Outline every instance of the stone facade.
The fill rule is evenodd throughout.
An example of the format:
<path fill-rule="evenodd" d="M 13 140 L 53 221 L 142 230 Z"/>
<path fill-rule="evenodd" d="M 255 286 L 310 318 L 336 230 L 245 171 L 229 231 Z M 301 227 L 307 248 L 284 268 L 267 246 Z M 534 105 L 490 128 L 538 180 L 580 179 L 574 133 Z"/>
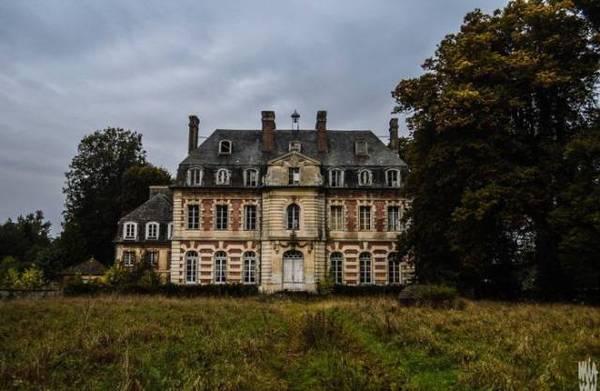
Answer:
<path fill-rule="evenodd" d="M 152 216 L 151 205 L 143 205 L 120 221 L 116 258 L 123 263 L 126 250 L 136 254 L 136 259 L 143 259 L 144 252 L 153 251 L 159 253 L 156 267 L 174 284 L 243 283 L 258 284 L 263 292 L 287 290 L 315 291 L 319 282 L 330 276 L 339 284 L 406 284 L 412 278 L 413 267 L 406 259 L 399 259 L 395 251 L 398 236 L 404 228 L 402 218 L 408 202 L 401 195 L 402 178 L 408 167 L 397 155 L 397 120 L 390 121 L 390 145 L 386 146 L 370 131 L 350 131 L 326 130 L 326 111 L 319 111 L 314 130 L 276 129 L 274 112 L 262 112 L 262 130 L 217 130 L 197 147 L 199 119 L 190 116 L 188 155 L 180 164 L 176 181 L 170 188 L 170 215 Z M 150 240 L 126 240 L 127 233 L 131 239 L 132 227 L 126 228 L 127 222 L 137 222 L 139 226 L 159 218 L 168 231 L 168 236 Z"/>

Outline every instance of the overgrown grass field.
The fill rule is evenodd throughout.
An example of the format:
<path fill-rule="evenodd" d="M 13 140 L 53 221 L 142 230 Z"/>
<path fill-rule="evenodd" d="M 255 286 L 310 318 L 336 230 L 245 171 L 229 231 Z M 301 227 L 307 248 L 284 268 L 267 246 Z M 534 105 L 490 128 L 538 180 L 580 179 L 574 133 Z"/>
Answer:
<path fill-rule="evenodd" d="M 174 299 L 155 297 L 107 297 L 94 298 L 61 298 L 41 300 L 17 300 L 0 302 L 0 389 L 49 389 L 53 390 L 130 389 L 162 390 L 167 389 L 236 390 L 383 390 L 387 389 L 424 390 L 460 389 L 515 390 L 578 389 L 577 362 L 589 357 L 600 363 L 600 309 L 586 306 L 515 304 L 468 301 L 462 310 L 402 307 L 392 298 L 335 298 L 309 301 L 271 297 Z"/>

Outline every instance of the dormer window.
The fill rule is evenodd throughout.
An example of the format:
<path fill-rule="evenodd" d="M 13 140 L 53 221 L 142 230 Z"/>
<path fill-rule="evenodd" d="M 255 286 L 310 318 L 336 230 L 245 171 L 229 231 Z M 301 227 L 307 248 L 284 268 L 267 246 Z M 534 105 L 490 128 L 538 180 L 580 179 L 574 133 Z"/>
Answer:
<path fill-rule="evenodd" d="M 386 185 L 389 187 L 400 187 L 400 174 L 399 170 L 395 169 L 390 169 L 386 171 Z"/>
<path fill-rule="evenodd" d="M 219 143 L 219 154 L 222 155 L 230 155 L 232 151 L 232 142 L 229 140 L 221 140 Z"/>
<path fill-rule="evenodd" d="M 146 239 L 149 240 L 158 240 L 159 236 L 159 224 L 156 222 L 150 222 L 146 224 Z"/>
<path fill-rule="evenodd" d="M 363 140 L 359 140 L 355 142 L 355 154 L 358 156 L 367 156 L 368 154 L 368 146 L 367 141 Z"/>
<path fill-rule="evenodd" d="M 289 178 L 288 183 L 290 185 L 299 185 L 300 183 L 300 168 L 298 167 L 290 167 L 288 173 Z"/>
<path fill-rule="evenodd" d="M 188 169 L 187 176 L 187 184 L 190 186 L 201 186 L 202 182 L 203 173 L 202 169 L 197 167 L 193 167 L 193 168 Z"/>
<path fill-rule="evenodd" d="M 360 186 L 370 186 L 372 183 L 372 172 L 369 170 L 364 169 L 366 170 L 363 170 L 359 171 L 358 176 L 358 182 Z"/>
<path fill-rule="evenodd" d="M 301 152 L 301 143 L 298 141 L 290 141 L 289 146 L 289 152 L 295 151 L 296 152 Z"/>
<path fill-rule="evenodd" d="M 344 185 L 344 171 L 340 169 L 333 169 L 329 171 L 329 183 L 331 187 L 343 187 Z"/>
<path fill-rule="evenodd" d="M 226 169 L 218 169 L 216 173 L 216 175 L 215 180 L 217 185 L 229 185 L 230 183 L 230 171 Z"/>
<path fill-rule="evenodd" d="M 137 237 L 137 223 L 133 222 L 126 222 L 123 227 L 123 238 L 126 240 L 135 240 Z"/>
<path fill-rule="evenodd" d="M 244 186 L 249 187 L 254 187 L 258 186 L 258 170 L 254 169 L 246 169 L 244 172 Z"/>

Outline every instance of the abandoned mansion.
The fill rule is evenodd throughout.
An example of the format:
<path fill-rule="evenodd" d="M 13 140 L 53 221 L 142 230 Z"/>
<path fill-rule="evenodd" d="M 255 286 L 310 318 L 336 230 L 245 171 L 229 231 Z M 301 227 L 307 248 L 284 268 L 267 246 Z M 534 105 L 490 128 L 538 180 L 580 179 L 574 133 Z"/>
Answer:
<path fill-rule="evenodd" d="M 285 290 L 315 291 L 319 282 L 329 277 L 337 284 L 405 284 L 413 275 L 413 266 L 395 252 L 399 235 L 404 228 L 403 214 L 408 202 L 401 194 L 402 179 L 408 168 L 398 154 L 398 119 L 390 120 L 390 141 L 387 146 L 370 130 L 328 130 L 326 111 L 318 111 L 315 129 L 299 129 L 295 111 L 291 129 L 276 129 L 274 111 L 262 111 L 262 129 L 254 130 L 217 129 L 198 146 L 199 120 L 197 116 L 189 116 L 188 156 L 179 164 L 176 180 L 169 186 L 152 186 L 148 200 L 120 220 L 116 242 L 116 260 L 126 268 L 147 261 L 167 280 L 177 284 L 211 284 L 232 283 L 257 284 L 264 293 Z"/>

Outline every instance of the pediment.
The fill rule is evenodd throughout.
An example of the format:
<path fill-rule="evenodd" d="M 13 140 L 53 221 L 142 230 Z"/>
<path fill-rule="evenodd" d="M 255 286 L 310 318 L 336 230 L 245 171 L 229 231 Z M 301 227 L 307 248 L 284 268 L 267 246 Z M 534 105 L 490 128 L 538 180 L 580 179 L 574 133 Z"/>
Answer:
<path fill-rule="evenodd" d="M 318 166 L 322 163 L 315 159 L 309 157 L 299 152 L 295 151 L 292 151 L 280 156 L 273 159 L 268 162 L 269 165 L 280 166 L 286 165 L 287 166 L 310 165 L 314 165 Z"/>

